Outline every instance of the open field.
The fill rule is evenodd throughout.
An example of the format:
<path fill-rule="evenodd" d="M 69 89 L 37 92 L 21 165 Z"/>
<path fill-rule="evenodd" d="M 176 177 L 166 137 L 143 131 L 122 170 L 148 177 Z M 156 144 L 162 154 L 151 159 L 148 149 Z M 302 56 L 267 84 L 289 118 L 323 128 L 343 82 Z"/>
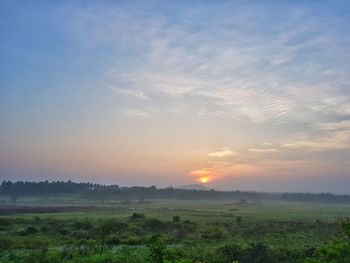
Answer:
<path fill-rule="evenodd" d="M 273 201 L 241 204 L 231 200 L 207 201 L 174 200 L 130 201 L 126 202 L 113 200 L 89 201 L 71 196 L 70 197 L 30 198 L 19 199 L 16 205 L 11 205 L 2 198 L 0 225 L 0 234 L 1 262 L 107 262 L 156 262 L 156 256 L 151 253 L 161 253 L 160 262 L 231 262 L 236 259 L 242 262 L 303 262 L 307 256 L 312 256 L 316 249 L 325 245 L 331 241 L 340 239 L 338 223 L 340 219 L 350 216 L 350 206 L 343 204 L 304 203 Z M 254 249 L 249 253 L 271 253 L 266 261 L 251 261 L 238 253 L 237 249 L 241 251 Z M 232 250 L 224 247 L 237 245 L 240 247 Z M 35 255 L 41 254 L 41 261 Z"/>

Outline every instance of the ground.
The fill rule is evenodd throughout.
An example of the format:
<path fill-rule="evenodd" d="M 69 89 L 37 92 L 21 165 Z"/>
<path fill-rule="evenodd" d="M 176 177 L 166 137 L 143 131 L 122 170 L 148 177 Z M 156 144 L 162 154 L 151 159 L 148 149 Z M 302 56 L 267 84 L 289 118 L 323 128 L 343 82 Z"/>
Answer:
<path fill-rule="evenodd" d="M 65 197 L 35 198 L 19 198 L 15 205 L 9 203 L 6 198 L 1 199 L 0 236 L 1 262 L 39 262 L 37 257 L 32 256 L 40 254 L 42 262 L 68 262 L 80 262 L 84 257 L 86 262 L 156 262 L 158 256 L 160 262 L 229 262 L 236 257 L 241 258 L 241 262 L 250 262 L 242 256 L 235 254 L 237 250 L 226 246 L 239 246 L 238 250 L 247 251 L 253 247 L 256 251 L 260 251 L 258 245 L 263 245 L 264 252 L 268 248 L 276 259 L 255 262 L 302 262 L 318 248 L 328 244 L 331 240 L 340 240 L 338 224 L 340 218 L 350 217 L 350 206 L 342 204 L 300 203 L 273 201 L 241 204 L 235 200 L 155 200 L 137 201 L 110 200 L 96 201 L 86 200 L 73 196 Z M 158 249 L 159 255 L 153 255 L 154 244 L 164 244 Z M 218 253 L 224 253 L 219 260 Z M 225 259 L 227 252 L 229 257 Z"/>

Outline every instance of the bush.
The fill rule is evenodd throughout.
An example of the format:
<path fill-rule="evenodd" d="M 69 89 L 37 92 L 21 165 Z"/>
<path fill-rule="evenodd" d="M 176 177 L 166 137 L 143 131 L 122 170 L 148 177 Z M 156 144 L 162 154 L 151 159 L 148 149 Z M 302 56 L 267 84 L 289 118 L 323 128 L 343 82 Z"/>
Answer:
<path fill-rule="evenodd" d="M 188 252 L 185 247 L 181 246 L 182 247 L 171 247 L 167 248 L 164 252 L 164 262 L 188 262 L 183 260 L 185 260 L 188 258 L 189 258 Z M 190 262 L 192 262 L 191 260 Z"/>
<path fill-rule="evenodd" d="M 11 218 L 5 217 L 0 217 L 0 226 L 9 226 L 13 224 L 14 222 Z"/>
<path fill-rule="evenodd" d="M 176 226 L 175 235 L 177 236 L 175 237 L 181 240 L 187 236 L 188 234 L 193 233 L 195 229 L 195 225 L 185 224 L 180 224 Z"/>
<path fill-rule="evenodd" d="M 85 221 L 77 221 L 73 223 L 73 227 L 79 230 L 89 230 L 93 228 L 93 224 L 89 221 L 87 220 L 83 220 Z"/>
<path fill-rule="evenodd" d="M 119 237 L 114 235 L 110 237 L 106 240 L 106 244 L 109 245 L 116 245 L 120 244 L 121 241 Z"/>
<path fill-rule="evenodd" d="M 239 261 L 240 263 L 244 256 L 244 251 L 242 248 L 242 247 L 237 244 L 229 244 L 218 248 L 217 251 L 217 253 L 221 259 L 222 258 L 225 262 Z"/>
<path fill-rule="evenodd" d="M 315 258 L 310 258 L 303 262 L 305 262 L 309 263 L 313 262 L 328 263 L 346 263 L 350 262 L 350 244 L 349 244 L 345 242 L 331 242 L 326 246 L 320 249 L 317 254 Z"/>
<path fill-rule="evenodd" d="M 132 220 L 145 218 L 145 215 L 141 213 L 133 213 L 131 217 Z"/>
<path fill-rule="evenodd" d="M 151 218 L 152 219 L 148 219 L 146 223 L 145 221 L 145 226 L 151 228 L 149 229 L 154 229 L 159 230 L 159 229 L 164 227 L 165 224 L 160 220 L 159 219 Z"/>
<path fill-rule="evenodd" d="M 7 237 L 0 237 L 0 251 L 10 249 L 12 248 L 14 244 L 13 240 Z"/>
<path fill-rule="evenodd" d="M 260 243 L 253 243 L 248 247 L 247 252 L 250 262 L 255 263 L 269 263 L 273 262 L 272 259 L 269 247 L 268 246 L 264 244 L 259 242 Z"/>
<path fill-rule="evenodd" d="M 126 245 L 140 245 L 146 243 L 146 241 L 147 241 L 145 237 L 131 236 L 125 239 L 122 239 L 121 242 L 122 243 Z"/>
<path fill-rule="evenodd" d="M 172 220 L 173 218 L 173 222 L 180 222 L 180 216 L 176 215 L 174 216 L 173 216 Z"/>
<path fill-rule="evenodd" d="M 18 234 L 22 236 L 30 236 L 35 234 L 39 231 L 38 230 L 37 228 L 32 226 L 30 226 L 26 227 L 26 228 L 19 231 Z"/>
<path fill-rule="evenodd" d="M 224 233 L 222 229 L 218 227 L 207 227 L 202 230 L 201 235 L 202 238 L 208 240 L 215 240 L 222 239 L 224 235 Z"/>
<path fill-rule="evenodd" d="M 24 240 L 23 241 L 23 246 L 21 247 L 28 249 L 40 249 L 47 248 L 49 244 L 49 243 L 45 238 L 41 237 L 30 237 L 32 238 L 27 238 Z"/>
<path fill-rule="evenodd" d="M 148 247 L 150 251 L 150 256 L 152 260 L 152 262 L 157 263 L 162 263 L 164 258 L 165 250 L 167 246 L 166 245 L 165 239 L 160 235 L 156 234 L 151 237 L 149 241 Z"/>

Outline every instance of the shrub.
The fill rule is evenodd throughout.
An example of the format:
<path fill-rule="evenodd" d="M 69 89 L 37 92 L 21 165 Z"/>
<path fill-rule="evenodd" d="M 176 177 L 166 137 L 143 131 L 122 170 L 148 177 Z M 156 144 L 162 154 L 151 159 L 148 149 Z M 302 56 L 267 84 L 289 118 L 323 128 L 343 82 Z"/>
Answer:
<path fill-rule="evenodd" d="M 136 219 L 140 219 L 145 218 L 145 215 L 141 213 L 133 213 L 131 217 L 131 219 L 135 220 Z"/>
<path fill-rule="evenodd" d="M 173 218 L 173 222 L 180 222 L 180 216 L 176 215 L 174 216 L 173 216 L 172 220 Z"/>
<path fill-rule="evenodd" d="M 146 223 L 145 221 L 145 226 L 151 228 L 151 229 L 155 229 L 157 230 L 163 227 L 164 227 L 164 225 L 162 221 L 158 219 L 152 218 L 150 219 L 148 219 Z"/>
<path fill-rule="evenodd" d="M 116 245 L 120 244 L 121 241 L 119 237 L 114 235 L 110 237 L 106 240 L 106 244 L 109 245 Z"/>
<path fill-rule="evenodd" d="M 23 247 L 27 249 L 32 249 L 47 248 L 49 244 L 49 243 L 45 238 L 41 237 L 30 237 L 32 238 L 28 238 L 24 240 L 23 241 Z"/>
<path fill-rule="evenodd" d="M 128 245 L 140 245 L 145 243 L 146 241 L 145 237 L 131 236 L 128 237 L 128 238 L 121 240 L 121 243 Z"/>
<path fill-rule="evenodd" d="M 7 237 L 0 237 L 0 251 L 10 249 L 12 248 L 14 244 L 13 240 Z"/>
<path fill-rule="evenodd" d="M 188 254 L 185 247 L 168 247 L 164 252 L 164 262 L 180 262 L 185 259 L 188 258 Z"/>
<path fill-rule="evenodd" d="M 73 227 L 79 230 L 89 230 L 93 228 L 93 224 L 89 221 L 87 220 L 83 220 L 85 221 L 77 221 L 73 223 Z"/>
<path fill-rule="evenodd" d="M 221 228 L 217 227 L 205 227 L 201 232 L 201 237 L 208 240 L 215 240 L 223 238 L 224 234 Z"/>
<path fill-rule="evenodd" d="M 345 242 L 331 242 L 326 246 L 320 249 L 317 254 L 315 258 L 309 259 L 304 262 L 310 263 L 313 262 L 327 263 L 331 262 L 332 263 L 345 263 L 350 262 L 350 244 L 349 244 Z"/>
<path fill-rule="evenodd" d="M 244 255 L 244 251 L 243 251 L 242 247 L 237 244 L 229 244 L 218 248 L 217 251 L 217 253 L 221 259 L 222 258 L 225 262 L 239 261 L 239 263 L 242 259 Z"/>
<path fill-rule="evenodd" d="M 165 250 L 167 246 L 165 240 L 161 235 L 156 234 L 152 236 L 149 241 L 148 247 L 150 251 L 150 255 L 153 263 L 162 263 L 164 258 Z"/>
<path fill-rule="evenodd" d="M 195 225 L 187 224 L 178 224 L 174 227 L 176 227 L 174 233 L 176 237 L 177 238 L 181 240 L 187 236 L 188 234 L 193 233 L 196 227 Z"/>
<path fill-rule="evenodd" d="M 253 243 L 248 247 L 247 252 L 250 262 L 255 263 L 271 263 L 272 261 L 271 252 L 268 246 L 263 243 L 259 243 Z"/>
<path fill-rule="evenodd" d="M 9 226 L 13 224 L 14 222 L 11 218 L 5 217 L 0 217 L 0 226 Z"/>
<path fill-rule="evenodd" d="M 29 226 L 19 231 L 18 234 L 22 236 L 30 236 L 35 234 L 39 231 L 38 230 L 37 228 L 32 226 Z"/>

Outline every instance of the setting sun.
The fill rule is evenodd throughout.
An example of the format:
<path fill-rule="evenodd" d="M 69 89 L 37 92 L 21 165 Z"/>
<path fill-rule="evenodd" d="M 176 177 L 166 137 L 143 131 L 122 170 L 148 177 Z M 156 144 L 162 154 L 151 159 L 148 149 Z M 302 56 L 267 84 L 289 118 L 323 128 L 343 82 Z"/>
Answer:
<path fill-rule="evenodd" d="M 203 183 L 207 183 L 209 180 L 209 178 L 207 177 L 203 177 L 199 178 L 199 181 Z"/>

